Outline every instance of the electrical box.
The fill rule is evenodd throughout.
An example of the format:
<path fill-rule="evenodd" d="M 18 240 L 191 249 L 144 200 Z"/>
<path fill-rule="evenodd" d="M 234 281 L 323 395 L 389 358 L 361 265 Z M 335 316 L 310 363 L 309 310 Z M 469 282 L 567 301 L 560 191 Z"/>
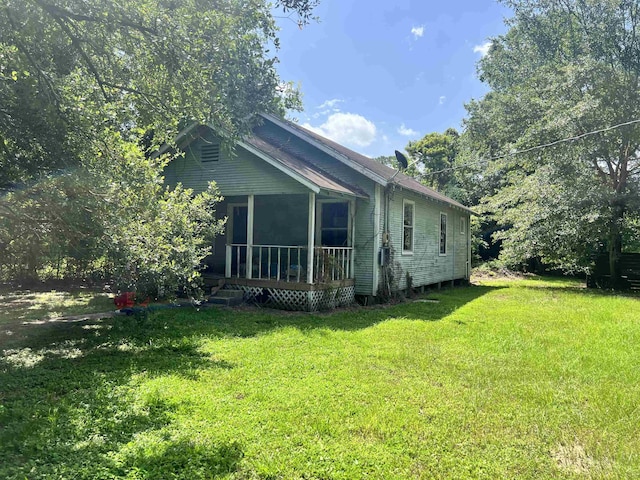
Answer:
<path fill-rule="evenodd" d="M 385 266 L 389 264 L 390 262 L 390 247 L 381 247 L 379 251 L 378 258 L 378 262 L 380 266 Z"/>

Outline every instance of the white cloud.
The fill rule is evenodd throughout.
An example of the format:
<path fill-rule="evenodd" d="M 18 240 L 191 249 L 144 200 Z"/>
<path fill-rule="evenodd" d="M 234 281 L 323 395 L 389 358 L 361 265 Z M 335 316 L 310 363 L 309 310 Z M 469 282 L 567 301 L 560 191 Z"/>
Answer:
<path fill-rule="evenodd" d="M 445 97 L 444 95 L 439 97 L 439 105 L 443 105 L 444 104 L 446 100 L 446 95 Z"/>
<path fill-rule="evenodd" d="M 475 45 L 473 49 L 474 54 L 475 53 L 480 53 L 482 57 L 483 57 L 487 55 L 492 44 L 491 40 L 486 42 L 480 45 Z"/>
<path fill-rule="evenodd" d="M 422 37 L 424 34 L 424 26 L 417 26 L 419 27 L 414 26 L 411 30 L 411 34 L 415 37 L 413 38 L 416 39 Z"/>
<path fill-rule="evenodd" d="M 329 109 L 331 109 L 335 108 L 338 103 L 341 103 L 345 101 L 341 99 L 329 99 L 331 100 L 327 100 L 316 108 L 320 110 Z"/>
<path fill-rule="evenodd" d="M 397 131 L 400 135 L 407 136 L 411 136 L 415 137 L 419 135 L 419 132 L 416 131 L 410 128 L 407 128 L 404 123 L 397 129 Z"/>
<path fill-rule="evenodd" d="M 343 144 L 364 147 L 371 145 L 376 139 L 377 130 L 374 123 L 359 114 L 347 113 L 339 113 L 332 113 L 324 123 L 317 127 L 312 126 L 308 123 L 303 124 L 302 126 L 334 141 Z"/>

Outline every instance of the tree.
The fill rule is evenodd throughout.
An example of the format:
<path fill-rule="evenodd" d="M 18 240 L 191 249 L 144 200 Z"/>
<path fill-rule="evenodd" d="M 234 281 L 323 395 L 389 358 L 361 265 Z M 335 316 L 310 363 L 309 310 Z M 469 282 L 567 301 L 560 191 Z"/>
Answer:
<path fill-rule="evenodd" d="M 79 0 L 6 0 L 0 11 L 0 124 L 2 183 L 6 185 L 29 178 L 73 164 L 86 141 L 94 138 L 107 124 L 117 129 L 135 127 L 154 130 L 157 143 L 171 140 L 182 120 L 192 120 L 212 124 L 229 137 L 247 130 L 255 111 L 281 112 L 284 107 L 295 105 L 297 93 L 294 89 L 284 88 L 274 69 L 277 58 L 269 54 L 269 44 L 279 45 L 270 5 L 267 1 L 209 0 L 144 1 L 140 0 L 97 0 L 90 2 Z M 289 13 L 296 13 L 301 24 L 307 22 L 316 0 L 280 0 L 275 3 Z"/>
<path fill-rule="evenodd" d="M 171 192 L 155 187 L 142 196 L 129 186 L 136 175 L 160 187 L 162 169 L 169 157 L 155 158 L 150 154 L 162 144 L 170 143 L 181 126 L 193 121 L 210 124 L 230 142 L 250 129 L 256 112 L 284 113 L 285 109 L 299 105 L 298 92 L 278 79 L 274 66 L 278 59 L 269 50 L 278 48 L 277 30 L 271 4 L 263 0 L 94 0 L 6 0 L 0 10 L 0 247 L 3 258 L 16 258 L 18 269 L 33 277 L 51 266 L 52 250 L 59 252 L 67 266 L 78 256 L 87 264 L 95 265 L 112 244 L 105 242 L 105 234 L 115 235 L 118 218 L 131 218 L 132 212 L 156 212 L 157 217 L 144 217 L 147 227 L 137 230 L 147 238 L 164 238 L 161 230 L 180 218 L 167 213 L 192 195 L 188 191 Z M 277 0 L 276 5 L 302 25 L 309 21 L 317 0 Z M 210 215 L 216 194 L 194 197 L 190 219 Z M 198 250 L 205 232 L 196 228 L 190 245 L 202 255 L 206 250 Z M 17 232 L 30 242 L 16 241 Z M 113 228 L 105 226 L 104 219 L 111 219 Z M 163 227 L 155 221 L 164 218 Z M 120 168 L 127 163 L 129 172 Z"/>
<path fill-rule="evenodd" d="M 639 4 L 635 1 L 594 2 L 577 0 L 509 0 L 503 2 L 514 10 L 515 15 L 508 23 L 510 29 L 506 35 L 494 39 L 488 55 L 481 60 L 479 67 L 480 78 L 492 89 L 484 98 L 469 104 L 464 136 L 466 176 L 483 185 L 484 205 L 503 229 L 499 235 L 503 240 L 503 255 L 515 262 L 537 257 L 550 264 L 567 269 L 583 268 L 588 265 L 590 255 L 602 248 L 608 250 L 612 277 L 619 278 L 618 261 L 625 232 L 638 218 L 640 124 L 634 121 L 640 118 L 640 49 L 638 42 Z"/>
<path fill-rule="evenodd" d="M 406 148 L 423 179 L 423 183 L 439 191 L 444 192 L 451 186 L 454 176 L 452 168 L 457 155 L 459 134 L 455 128 L 449 128 L 443 133 L 432 132 L 427 134 L 420 140 L 409 142 Z"/>

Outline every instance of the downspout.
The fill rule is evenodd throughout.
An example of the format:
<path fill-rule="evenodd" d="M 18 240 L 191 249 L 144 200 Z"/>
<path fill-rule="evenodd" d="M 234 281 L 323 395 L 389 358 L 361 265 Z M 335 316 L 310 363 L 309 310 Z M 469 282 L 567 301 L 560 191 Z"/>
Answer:
<path fill-rule="evenodd" d="M 452 223 L 452 278 L 452 287 L 455 280 L 456 272 L 455 265 L 456 243 L 456 236 L 455 232 L 456 228 L 455 227 L 456 224 L 455 219 Z M 453 217 L 455 217 L 455 210 L 452 212 L 454 213 Z M 447 227 L 445 228 L 448 228 L 448 224 Z"/>
<path fill-rule="evenodd" d="M 388 252 L 382 267 L 385 293 L 390 296 L 391 294 L 391 285 L 389 279 L 389 271 L 390 265 L 386 264 L 390 261 L 387 257 L 391 255 L 390 246 L 389 219 L 391 190 L 395 188 L 394 184 L 390 183 L 384 189 L 384 215 L 383 230 L 382 247 L 385 248 L 385 252 Z"/>

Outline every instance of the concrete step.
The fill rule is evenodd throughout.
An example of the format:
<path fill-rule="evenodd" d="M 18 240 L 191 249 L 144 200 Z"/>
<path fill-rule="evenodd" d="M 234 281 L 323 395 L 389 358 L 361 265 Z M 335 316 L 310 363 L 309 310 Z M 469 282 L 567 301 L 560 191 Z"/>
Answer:
<path fill-rule="evenodd" d="M 214 304 L 230 306 L 235 306 L 239 305 L 243 303 L 244 293 L 242 290 L 218 290 L 215 295 L 208 296 L 207 303 Z"/>
<path fill-rule="evenodd" d="M 215 297 L 222 298 L 243 298 L 244 294 L 245 293 L 241 290 L 236 290 L 227 289 L 223 290 L 219 290 L 215 295 Z"/>

